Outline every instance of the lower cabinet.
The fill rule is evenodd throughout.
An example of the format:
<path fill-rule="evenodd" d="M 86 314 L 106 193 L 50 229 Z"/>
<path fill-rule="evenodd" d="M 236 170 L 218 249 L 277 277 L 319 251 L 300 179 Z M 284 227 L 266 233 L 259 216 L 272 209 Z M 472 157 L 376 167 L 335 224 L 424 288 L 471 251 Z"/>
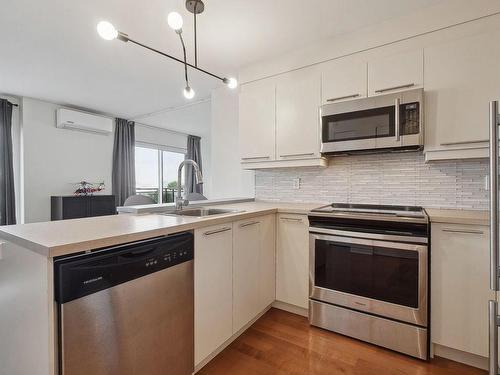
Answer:
<path fill-rule="evenodd" d="M 195 294 L 195 366 L 201 363 L 237 332 L 258 315 L 275 300 L 275 215 L 268 215 L 195 230 L 195 258 L 194 262 Z"/>
<path fill-rule="evenodd" d="M 488 356 L 488 300 L 495 298 L 495 294 L 489 288 L 489 228 L 485 226 L 434 223 L 431 228 L 431 334 L 433 343 L 484 357 Z"/>
<path fill-rule="evenodd" d="M 276 215 L 268 215 L 261 218 L 260 231 L 260 272 L 259 276 L 260 290 L 260 312 L 275 301 L 276 281 L 276 253 L 275 249 L 276 245 Z"/>
<path fill-rule="evenodd" d="M 236 333 L 275 300 L 275 218 L 273 214 L 267 216 L 238 221 L 233 224 L 234 229 L 233 240 L 233 332 Z"/>
<path fill-rule="evenodd" d="M 195 364 L 198 364 L 232 336 L 233 332 L 232 320 L 233 310 L 232 295 L 233 291 L 232 284 L 233 234 L 232 223 L 219 225 L 195 230 L 194 284 L 195 316 Z"/>
<path fill-rule="evenodd" d="M 308 307 L 309 285 L 309 245 L 308 220 L 306 215 L 279 214 L 277 222 L 277 256 L 276 279 L 276 300 L 307 309 Z"/>
<path fill-rule="evenodd" d="M 260 288 L 259 284 L 260 262 L 260 230 L 261 224 L 259 220 L 254 219 L 238 221 L 234 223 L 233 248 L 233 329 L 235 333 L 260 312 Z"/>

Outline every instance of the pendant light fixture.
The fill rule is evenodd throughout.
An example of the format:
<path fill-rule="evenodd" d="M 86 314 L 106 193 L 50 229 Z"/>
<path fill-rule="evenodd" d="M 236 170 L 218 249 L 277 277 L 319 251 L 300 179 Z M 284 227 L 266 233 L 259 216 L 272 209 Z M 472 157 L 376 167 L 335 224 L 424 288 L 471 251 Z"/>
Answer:
<path fill-rule="evenodd" d="M 187 59 L 186 48 L 182 34 L 183 20 L 182 16 L 177 12 L 168 13 L 167 20 L 169 27 L 175 31 L 179 37 L 183 51 L 183 60 L 153 48 L 130 38 L 127 34 L 117 30 L 109 21 L 100 21 L 97 26 L 97 32 L 102 38 L 109 41 L 116 39 L 125 42 L 130 42 L 141 47 L 178 62 L 184 64 L 185 87 L 182 93 L 186 99 L 191 99 L 195 97 L 195 92 L 189 84 L 188 73 L 188 67 L 197 70 L 221 81 L 231 89 L 235 89 L 238 85 L 237 79 L 230 77 L 221 77 L 206 70 L 198 67 L 197 42 L 197 15 L 203 13 L 205 5 L 202 0 L 187 0 L 185 4 L 188 11 L 193 14 L 194 20 L 194 64 L 187 63 Z"/>

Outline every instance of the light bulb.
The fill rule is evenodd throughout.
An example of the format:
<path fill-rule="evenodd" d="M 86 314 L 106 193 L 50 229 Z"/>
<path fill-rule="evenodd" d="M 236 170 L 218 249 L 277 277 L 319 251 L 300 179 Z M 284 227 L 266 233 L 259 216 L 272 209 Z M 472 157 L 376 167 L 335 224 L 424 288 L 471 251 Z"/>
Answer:
<path fill-rule="evenodd" d="M 224 82 L 230 89 L 234 89 L 238 86 L 238 82 L 235 78 L 231 77 L 229 78 L 224 78 Z"/>
<path fill-rule="evenodd" d="M 98 23 L 97 27 L 97 31 L 98 33 L 101 37 L 102 38 L 106 40 L 111 40 L 116 39 L 118 35 L 118 31 L 115 28 L 110 22 L 106 21 L 102 21 Z"/>
<path fill-rule="evenodd" d="M 184 89 L 183 93 L 185 98 L 187 99 L 191 99 L 195 96 L 195 92 L 190 86 L 186 86 Z"/>
<path fill-rule="evenodd" d="M 181 30 L 183 25 L 183 21 L 182 17 L 179 13 L 175 12 L 172 12 L 168 14 L 167 20 L 168 24 L 173 30 L 177 31 Z"/>

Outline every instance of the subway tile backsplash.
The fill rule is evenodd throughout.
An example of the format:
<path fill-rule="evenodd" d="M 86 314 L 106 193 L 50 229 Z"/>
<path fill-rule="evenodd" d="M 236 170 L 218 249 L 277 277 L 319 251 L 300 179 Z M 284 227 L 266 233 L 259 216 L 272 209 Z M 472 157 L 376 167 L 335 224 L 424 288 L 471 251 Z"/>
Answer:
<path fill-rule="evenodd" d="M 461 160 L 425 163 L 421 152 L 403 153 L 346 156 L 330 158 L 328 168 L 293 168 L 265 170 L 257 170 L 255 180 L 256 198 L 263 200 L 299 202 L 335 202 L 414 205 L 437 208 L 488 210 L 488 192 L 486 187 L 489 163 L 487 159 Z M 293 180 L 300 177 L 300 189 L 294 189 Z"/>

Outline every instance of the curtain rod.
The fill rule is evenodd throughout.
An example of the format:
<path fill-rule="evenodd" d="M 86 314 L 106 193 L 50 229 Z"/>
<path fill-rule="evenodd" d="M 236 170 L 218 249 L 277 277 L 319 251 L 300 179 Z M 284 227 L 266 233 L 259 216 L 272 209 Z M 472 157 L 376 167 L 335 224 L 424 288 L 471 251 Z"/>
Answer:
<path fill-rule="evenodd" d="M 7 100 L 7 104 L 8 103 L 15 107 L 19 107 L 19 105 L 11 102 Z"/>

